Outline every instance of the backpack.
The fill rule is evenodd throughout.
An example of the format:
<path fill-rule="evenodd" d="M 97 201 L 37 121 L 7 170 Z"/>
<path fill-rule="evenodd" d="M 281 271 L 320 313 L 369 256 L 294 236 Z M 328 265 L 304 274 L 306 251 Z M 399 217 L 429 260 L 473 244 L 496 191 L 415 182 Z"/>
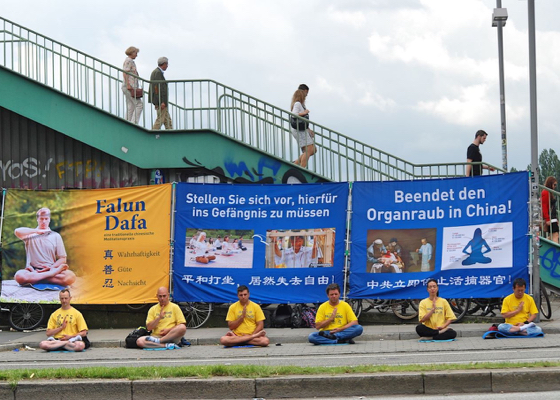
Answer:
<path fill-rule="evenodd" d="M 295 328 L 315 328 L 315 319 L 316 311 L 315 309 L 304 304 L 296 304 L 293 309 L 292 318 L 292 326 Z"/>
<path fill-rule="evenodd" d="M 315 322 L 316 314 L 317 310 L 313 307 L 304 306 L 303 308 L 303 312 L 302 316 L 305 326 L 306 327 L 311 328 L 315 328 Z"/>
<path fill-rule="evenodd" d="M 138 327 L 138 328 L 132 331 L 125 339 L 125 347 L 128 348 L 139 348 L 136 343 L 136 342 L 139 337 L 146 336 L 150 335 L 151 332 L 149 331 L 144 327 Z"/>
<path fill-rule="evenodd" d="M 272 327 L 278 328 L 289 327 L 292 325 L 292 315 L 293 311 L 291 306 L 287 304 L 280 304 L 273 313 L 272 318 Z"/>

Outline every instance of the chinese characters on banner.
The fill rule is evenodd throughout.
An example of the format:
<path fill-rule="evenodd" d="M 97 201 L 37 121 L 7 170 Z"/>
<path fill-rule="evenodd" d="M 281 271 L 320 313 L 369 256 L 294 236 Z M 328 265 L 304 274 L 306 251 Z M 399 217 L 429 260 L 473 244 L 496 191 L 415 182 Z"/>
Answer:
<path fill-rule="evenodd" d="M 350 289 L 349 298 L 424 298 L 426 279 L 437 278 L 443 297 L 499 297 L 511 292 L 511 282 L 518 277 L 528 278 L 528 175 L 524 172 L 474 178 L 384 182 L 355 182 L 352 186 Z M 217 185 L 180 183 L 176 185 L 173 266 L 173 297 L 177 301 L 229 302 L 235 300 L 237 285 L 248 285 L 253 300 L 264 303 L 324 302 L 326 285 L 335 282 L 343 285 L 349 190 L 348 183 L 332 183 L 289 185 Z M 2 301 L 57 301 L 59 288 L 70 287 L 75 304 L 117 304 L 155 302 L 157 287 L 170 285 L 171 183 L 153 186 L 116 189 L 49 191 L 8 190 L 5 198 L 2 237 Z"/>
<path fill-rule="evenodd" d="M 152 303 L 157 301 L 155 294 L 159 286 L 169 286 L 170 220 L 171 184 L 154 186 L 117 189 L 52 191 L 43 192 L 11 190 L 6 194 L 5 215 L 2 235 L 6 244 L 3 248 L 2 299 L 11 299 L 19 301 L 42 301 L 57 300 L 60 288 L 69 287 L 75 304 L 107 304 Z"/>
<path fill-rule="evenodd" d="M 353 199 L 350 298 L 422 298 L 426 296 L 425 283 L 430 278 L 437 279 L 443 296 L 456 298 L 485 297 L 500 297 L 511 292 L 511 284 L 516 277 L 528 278 L 528 217 L 527 204 L 529 196 L 527 172 L 475 178 L 465 178 L 403 182 L 358 182 L 353 185 Z"/>
<path fill-rule="evenodd" d="M 253 300 L 266 303 L 305 302 L 324 301 L 326 286 L 330 283 L 343 281 L 344 252 L 348 195 L 348 183 L 281 185 L 222 185 L 178 184 L 176 192 L 175 243 L 173 275 L 174 298 L 179 301 L 230 302 L 236 298 L 237 285 L 248 285 Z"/>

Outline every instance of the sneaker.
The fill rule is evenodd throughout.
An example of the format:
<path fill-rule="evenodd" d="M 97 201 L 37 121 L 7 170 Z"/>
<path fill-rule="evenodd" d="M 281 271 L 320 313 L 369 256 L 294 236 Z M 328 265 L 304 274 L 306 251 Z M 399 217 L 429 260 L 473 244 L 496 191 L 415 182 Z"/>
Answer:
<path fill-rule="evenodd" d="M 319 331 L 319 333 L 318 334 L 323 337 L 332 340 L 337 340 L 337 337 L 333 334 L 328 333 L 325 331 Z"/>
<path fill-rule="evenodd" d="M 52 336 L 49 337 L 45 340 L 50 341 L 56 341 L 56 339 Z"/>
<path fill-rule="evenodd" d="M 348 343 L 352 345 L 356 343 L 355 342 L 353 339 L 349 339 L 348 342 Z"/>
<path fill-rule="evenodd" d="M 81 341 L 83 340 L 81 335 L 76 335 L 78 336 L 72 337 L 71 339 L 67 340 L 72 343 L 77 341 Z"/>
<path fill-rule="evenodd" d="M 187 347 L 191 346 L 191 343 L 188 341 L 183 337 L 182 337 L 180 342 L 177 345 L 180 347 Z"/>
<path fill-rule="evenodd" d="M 158 344 L 160 343 L 160 338 L 155 337 L 151 336 L 149 336 L 144 340 Z"/>
<path fill-rule="evenodd" d="M 170 350 L 179 349 L 180 347 L 173 343 L 167 343 L 166 345 L 166 349 Z"/>

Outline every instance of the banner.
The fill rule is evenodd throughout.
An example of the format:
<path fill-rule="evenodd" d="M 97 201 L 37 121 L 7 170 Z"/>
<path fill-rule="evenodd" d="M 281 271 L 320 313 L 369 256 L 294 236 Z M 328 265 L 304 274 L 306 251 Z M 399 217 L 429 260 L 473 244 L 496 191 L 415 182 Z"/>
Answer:
<path fill-rule="evenodd" d="M 238 285 L 248 285 L 252 300 L 263 303 L 289 303 L 326 301 L 325 287 L 333 281 L 343 285 L 343 273 L 348 195 L 348 183 L 285 185 L 268 185 L 186 184 L 178 183 L 176 189 L 175 243 L 173 267 L 174 300 L 180 301 L 231 302 L 237 300 L 236 289 Z"/>
<path fill-rule="evenodd" d="M 67 287 L 71 289 L 73 304 L 104 304 L 157 303 L 156 293 L 159 286 L 169 287 L 171 184 L 163 185 L 116 189 L 47 191 L 8 190 L 5 200 L 4 221 L 2 232 L 2 283 L 1 300 L 5 302 L 25 302 L 58 301 L 58 290 Z"/>
<path fill-rule="evenodd" d="M 352 195 L 353 200 L 351 261 L 350 298 L 418 299 L 427 297 L 426 281 L 431 278 L 437 278 L 443 298 L 478 298 L 499 297 L 511 293 L 513 280 L 519 276 L 528 280 L 528 205 L 529 193 L 527 172 L 482 177 L 412 181 L 376 182 L 358 182 L 353 184 Z"/>

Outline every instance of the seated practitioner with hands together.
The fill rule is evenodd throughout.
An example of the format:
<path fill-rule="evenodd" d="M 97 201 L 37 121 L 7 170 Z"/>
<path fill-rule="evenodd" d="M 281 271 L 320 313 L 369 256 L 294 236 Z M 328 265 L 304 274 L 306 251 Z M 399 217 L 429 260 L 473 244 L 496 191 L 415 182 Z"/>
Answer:
<path fill-rule="evenodd" d="M 148 312 L 146 323 L 147 330 L 153 333 L 149 336 L 145 336 L 138 338 L 136 343 L 139 348 L 159 348 L 176 349 L 186 331 L 186 321 L 183 313 L 178 305 L 170 302 L 169 293 L 167 287 L 160 287 L 157 292 L 158 304 L 152 306 Z"/>
<path fill-rule="evenodd" d="M 315 326 L 320 331 L 311 333 L 308 337 L 309 342 L 315 344 L 330 344 L 345 343 L 354 344 L 354 338 L 362 334 L 363 330 L 362 326 L 358 324 L 358 320 L 349 304 L 344 301 L 339 301 L 340 293 L 340 288 L 338 284 L 333 283 L 328 285 L 326 290 L 329 300 L 321 305 L 318 310 L 316 315 Z"/>
<path fill-rule="evenodd" d="M 74 351 L 82 351 L 90 347 L 90 343 L 87 337 L 88 327 L 81 313 L 70 305 L 71 295 L 69 289 L 64 289 L 60 291 L 59 296 L 61 307 L 51 314 L 48 323 L 46 332 L 48 339 L 39 343 L 39 347 L 44 350 L 49 351 L 61 350 Z"/>
<path fill-rule="evenodd" d="M 244 285 L 240 285 L 237 289 L 237 294 L 239 301 L 230 306 L 226 318 L 229 330 L 226 335 L 221 337 L 220 342 L 223 346 L 229 347 L 236 346 L 250 345 L 266 347 L 269 343 L 269 338 L 266 337 L 266 332 L 264 329 L 264 323 L 265 317 L 260 306 L 249 300 L 249 292 L 248 287 Z"/>
<path fill-rule="evenodd" d="M 428 298 L 422 300 L 419 305 L 419 323 L 416 327 L 417 334 L 424 340 L 450 340 L 455 339 L 457 333 L 448 326 L 456 319 L 456 317 L 448 302 L 439 296 L 439 289 L 437 280 L 430 278 L 427 282 L 427 290 L 429 294 Z"/>
<path fill-rule="evenodd" d="M 522 278 L 518 278 L 513 281 L 513 293 L 509 295 L 503 300 L 501 314 L 505 319 L 505 323 L 499 324 L 498 331 L 510 335 L 534 335 L 542 332 L 542 329 L 533 322 L 537 316 L 538 312 L 534 299 L 529 295 L 525 293 L 526 287 L 526 281 Z"/>

